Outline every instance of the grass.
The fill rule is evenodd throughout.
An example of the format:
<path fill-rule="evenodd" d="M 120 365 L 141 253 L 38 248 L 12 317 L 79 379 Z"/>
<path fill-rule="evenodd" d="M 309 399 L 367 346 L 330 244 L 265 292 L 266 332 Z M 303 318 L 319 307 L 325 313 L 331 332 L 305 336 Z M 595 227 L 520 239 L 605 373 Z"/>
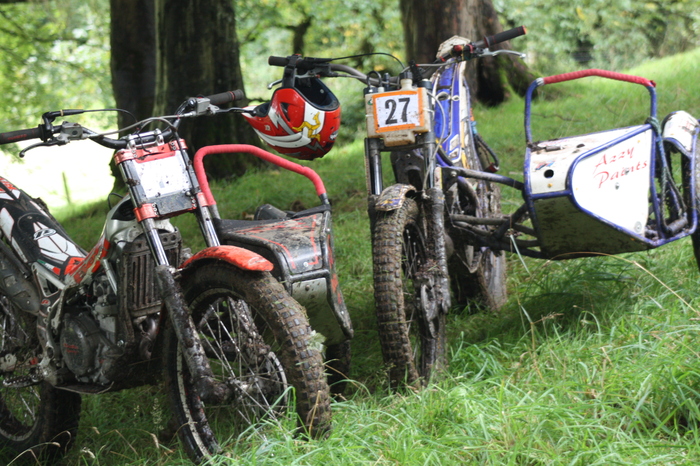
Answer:
<path fill-rule="evenodd" d="M 317 464 L 426 465 L 465 464 L 503 465 L 690 464 L 700 463 L 700 304 L 698 268 L 688 239 L 645 253 L 553 263 L 509 256 L 509 302 L 499 314 L 453 312 L 449 317 L 450 367 L 429 387 L 421 392 L 388 393 L 376 335 L 371 280 L 371 250 L 366 209 L 362 143 L 358 141 L 338 147 L 325 158 L 310 165 L 322 175 L 333 202 L 338 266 L 341 284 L 357 332 L 353 345 L 353 383 L 347 400 L 334 404 L 334 430 L 329 440 L 304 442 L 291 436 L 292 419 L 250 430 L 226 443 L 226 453 L 208 464 L 313 465 Z M 84 397 L 84 410 L 76 446 L 67 459 L 69 465 L 188 464 L 177 442 L 162 444 L 155 436 L 168 414 L 162 387 L 145 387 L 114 394 Z M 541 134 L 578 133 L 644 122 L 648 108 L 645 90 L 591 78 L 562 86 L 559 99 L 538 101 L 532 111 L 540 120 Z M 267 171 L 216 185 L 213 190 L 226 217 L 238 218 L 266 201 L 287 209 L 293 204 L 309 207 L 317 202 L 310 184 L 291 174 Z M 658 84 L 660 116 L 680 108 L 700 116 L 699 51 L 646 64 L 632 72 L 655 80 Z M 503 173 L 521 177 L 523 152 L 522 100 L 516 98 L 496 109 L 476 109 L 480 132 L 501 155 Z M 104 209 L 102 205 L 71 215 L 70 232 L 80 242 L 87 245 L 99 235 Z M 200 246 L 193 223 L 179 222 L 185 238 L 195 250 Z M 521 203 L 515 193 L 504 192 L 504 212 Z"/>

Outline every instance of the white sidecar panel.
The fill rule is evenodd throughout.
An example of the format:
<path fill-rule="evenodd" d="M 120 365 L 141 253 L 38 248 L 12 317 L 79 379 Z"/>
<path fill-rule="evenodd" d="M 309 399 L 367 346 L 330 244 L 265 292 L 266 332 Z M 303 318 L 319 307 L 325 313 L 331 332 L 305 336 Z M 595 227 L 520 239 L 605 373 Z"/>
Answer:
<path fill-rule="evenodd" d="M 648 219 L 651 159 L 652 151 L 652 130 L 650 129 L 633 137 L 629 138 L 602 151 L 586 157 L 574 166 L 571 181 L 573 197 L 580 207 L 624 229 L 642 235 Z"/>
<path fill-rule="evenodd" d="M 648 249 L 645 233 L 648 216 L 653 148 L 653 131 L 649 125 L 631 127 L 538 143 L 536 149 L 530 151 L 526 173 L 525 199 L 531 201 L 534 227 L 537 231 L 542 252 L 552 258 L 567 258 L 580 255 L 613 254 Z"/>
<path fill-rule="evenodd" d="M 594 149 L 605 145 L 641 128 L 637 126 L 608 131 L 541 142 L 537 143 L 536 148 L 531 151 L 529 165 L 525 168 L 530 180 L 530 189 L 532 195 L 558 192 L 566 189 L 566 183 L 571 165 L 582 155 Z"/>

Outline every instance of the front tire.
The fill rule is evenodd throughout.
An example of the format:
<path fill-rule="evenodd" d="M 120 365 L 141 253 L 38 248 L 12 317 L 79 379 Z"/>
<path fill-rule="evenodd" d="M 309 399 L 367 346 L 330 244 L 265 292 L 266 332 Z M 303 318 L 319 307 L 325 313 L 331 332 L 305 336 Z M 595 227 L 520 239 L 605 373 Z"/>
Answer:
<path fill-rule="evenodd" d="M 438 309 L 434 319 L 428 320 L 428 306 L 436 306 L 430 284 L 432 256 L 427 249 L 425 218 L 420 214 L 418 205 L 413 199 L 407 198 L 399 209 L 378 215 L 373 235 L 374 286 L 379 338 L 385 363 L 389 366 L 390 385 L 393 389 L 404 383 L 411 385 L 422 385 L 428 382 L 437 368 L 443 364 L 445 345 L 445 315 Z"/>
<path fill-rule="evenodd" d="M 293 398 L 290 388 L 294 388 L 299 429 L 314 437 L 326 435 L 330 430 L 331 419 L 329 389 L 325 379 L 322 356 L 311 344 L 312 333 L 304 310 L 269 273 L 244 271 L 227 264 L 210 263 L 189 272 L 183 279 L 183 292 L 213 372 L 218 381 L 227 385 L 232 395 L 221 405 L 205 405 L 194 390 L 194 384 L 183 358 L 181 348 L 171 328 L 166 334 L 166 375 L 179 437 L 192 460 L 198 462 L 220 450 L 218 442 L 231 438 L 264 418 L 276 418 L 284 414 Z"/>
<path fill-rule="evenodd" d="M 0 294 L 0 388 L 0 446 L 3 455 L 8 462 L 18 455 L 33 461 L 40 459 L 42 464 L 50 464 L 56 461 L 70 449 L 77 435 L 81 405 L 81 396 L 75 393 L 60 390 L 44 382 L 32 383 L 32 379 L 36 380 L 40 378 L 37 365 L 41 354 L 36 328 L 36 317 L 13 306 L 7 296 Z"/>

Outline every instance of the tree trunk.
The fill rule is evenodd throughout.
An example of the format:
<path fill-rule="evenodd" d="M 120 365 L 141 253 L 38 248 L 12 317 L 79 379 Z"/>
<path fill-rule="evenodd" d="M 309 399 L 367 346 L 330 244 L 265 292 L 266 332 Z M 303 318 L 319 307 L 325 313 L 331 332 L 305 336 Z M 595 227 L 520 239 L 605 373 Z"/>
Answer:
<path fill-rule="evenodd" d="M 117 109 L 127 110 L 131 115 L 119 112 L 117 117 L 119 129 L 153 115 L 153 107 L 155 99 L 156 64 L 155 46 L 156 42 L 155 19 L 155 6 L 153 0 L 110 0 L 111 18 L 111 30 L 110 34 L 111 50 L 110 60 L 113 92 Z M 115 179 L 113 192 L 125 192 L 125 185 L 112 159 L 110 163 L 111 172 Z"/>
<path fill-rule="evenodd" d="M 231 90 L 244 88 L 238 53 L 239 46 L 236 34 L 234 6 L 229 0 L 155 0 L 156 10 L 157 49 L 156 114 L 171 114 L 188 96 L 209 95 Z M 259 144 L 257 136 L 241 115 L 231 114 L 183 121 L 179 133 L 187 141 L 192 153 L 204 145 L 230 143 Z M 211 178 L 222 178 L 243 173 L 249 166 L 260 163 L 249 156 L 218 156 L 207 159 L 206 168 Z M 236 106 L 242 106 L 244 102 L 237 102 Z"/>
<path fill-rule="evenodd" d="M 491 0 L 400 0 L 406 47 L 407 57 L 421 63 L 429 63 L 435 60 L 435 55 L 441 43 L 454 35 L 458 35 L 476 41 L 482 38 L 503 31 Z M 519 59 L 509 56 L 489 57 L 476 60 L 466 70 L 472 98 L 488 105 L 496 105 L 507 99 L 507 88 L 501 77 L 505 76 L 514 90 L 522 95 L 533 78 Z M 507 42 L 492 49 L 510 48 Z"/>
<path fill-rule="evenodd" d="M 111 12 L 111 69 L 113 90 L 117 108 L 123 109 L 132 113 L 137 121 L 152 116 L 155 94 L 156 65 L 155 56 L 155 13 L 153 1 L 133 0 L 110 0 Z M 122 128 L 135 122 L 133 118 L 123 113 L 118 113 L 118 126 Z"/>

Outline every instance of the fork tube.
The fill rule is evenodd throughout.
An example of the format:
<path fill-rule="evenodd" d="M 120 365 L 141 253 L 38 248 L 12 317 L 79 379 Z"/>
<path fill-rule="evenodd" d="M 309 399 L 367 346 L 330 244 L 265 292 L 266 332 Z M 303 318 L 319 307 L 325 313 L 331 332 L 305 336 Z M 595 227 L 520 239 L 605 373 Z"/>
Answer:
<path fill-rule="evenodd" d="M 147 239 L 150 248 L 155 260 L 158 265 L 164 265 L 166 266 L 170 265 L 165 252 L 161 239 L 155 226 L 155 221 L 151 218 L 146 218 L 141 220 L 141 224 Z"/>
<path fill-rule="evenodd" d="M 435 187 L 436 176 L 435 175 L 436 168 L 437 170 L 435 133 L 432 130 L 424 134 L 424 140 L 423 147 L 425 162 L 425 167 L 426 179 L 424 182 L 425 189 L 428 190 Z"/>
<path fill-rule="evenodd" d="M 380 150 L 381 140 L 376 138 L 365 138 L 366 169 L 367 185 L 368 195 L 380 195 L 383 189 L 381 157 Z"/>
<path fill-rule="evenodd" d="M 426 214 L 428 222 L 428 245 L 429 249 L 434 255 L 434 259 L 436 262 L 436 267 L 433 271 L 435 279 L 436 293 L 439 305 L 442 312 L 448 312 L 451 305 L 450 291 L 445 240 L 444 209 L 445 199 L 444 194 L 440 188 L 433 187 L 425 191 L 425 200 Z"/>
<path fill-rule="evenodd" d="M 217 234 L 214 228 L 211 213 L 208 207 L 203 207 L 199 203 L 197 210 L 197 214 L 198 222 L 206 243 L 208 247 L 220 246 L 220 242 Z"/>

